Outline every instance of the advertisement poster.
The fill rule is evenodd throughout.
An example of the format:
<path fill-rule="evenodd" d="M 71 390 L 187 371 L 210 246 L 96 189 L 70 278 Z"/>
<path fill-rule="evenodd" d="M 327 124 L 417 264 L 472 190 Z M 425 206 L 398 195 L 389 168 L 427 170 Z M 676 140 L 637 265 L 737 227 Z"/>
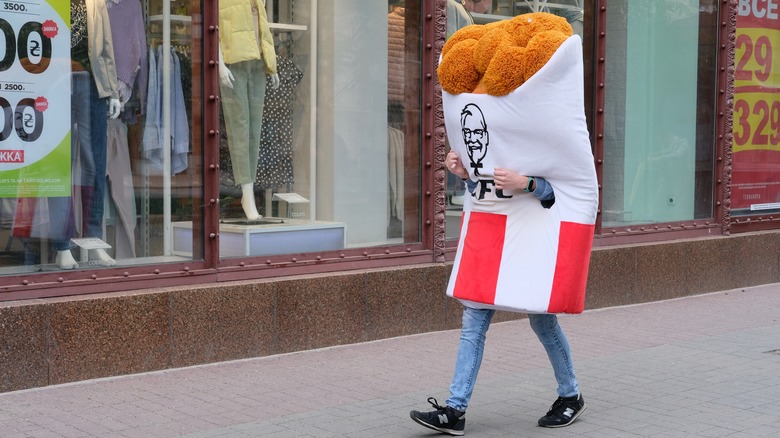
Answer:
<path fill-rule="evenodd" d="M 733 124 L 733 154 L 731 207 L 739 214 L 759 214 L 764 211 L 780 209 L 780 10 L 779 3 L 772 1 L 744 1 L 739 1 L 736 38 L 734 115 Z"/>
<path fill-rule="evenodd" d="M 0 126 L 0 198 L 71 196 L 70 89 L 70 0 L 1 0 L 0 5 L 0 105 L 4 114 Z"/>

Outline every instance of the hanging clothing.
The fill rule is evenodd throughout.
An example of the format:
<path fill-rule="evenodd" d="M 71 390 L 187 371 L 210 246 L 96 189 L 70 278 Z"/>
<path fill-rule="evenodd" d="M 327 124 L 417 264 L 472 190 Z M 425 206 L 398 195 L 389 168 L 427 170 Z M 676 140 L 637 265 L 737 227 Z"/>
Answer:
<path fill-rule="evenodd" d="M 405 139 L 404 132 L 396 128 L 388 127 L 388 168 L 390 196 L 389 195 L 390 205 L 390 217 L 394 217 L 400 219 L 403 217 L 403 194 L 404 178 L 403 174 L 404 168 L 404 151 Z"/>
<path fill-rule="evenodd" d="M 185 171 L 188 167 L 188 159 L 190 148 L 189 135 L 190 131 L 182 86 L 182 76 L 180 60 L 176 52 L 172 50 L 171 55 L 173 68 L 171 74 L 172 75 L 171 82 L 172 89 L 171 104 L 171 146 L 172 150 L 171 159 L 171 173 L 176 174 Z"/>
<path fill-rule="evenodd" d="M 156 60 L 154 49 L 150 47 L 148 53 L 148 67 L 147 98 L 145 112 L 146 117 L 145 120 L 142 141 L 142 157 L 147 158 L 151 155 L 151 151 L 163 147 L 160 141 L 161 135 L 161 127 L 157 115 L 159 111 L 159 90 Z"/>
<path fill-rule="evenodd" d="M 163 147 L 164 143 L 163 108 L 163 78 L 162 45 L 157 50 L 156 56 L 152 50 L 149 57 L 150 71 L 148 86 L 147 107 L 145 129 L 143 138 L 142 155 L 150 163 L 150 170 L 159 172 L 163 171 L 164 161 Z M 170 171 L 172 175 L 182 172 L 188 168 L 189 142 L 189 126 L 182 87 L 181 70 L 180 62 L 175 50 L 170 50 L 170 68 L 169 75 L 171 87 L 170 94 L 170 124 L 169 131 L 171 152 L 170 157 Z"/>
<path fill-rule="evenodd" d="M 110 197 L 116 207 L 118 218 L 115 225 L 116 229 L 115 258 L 120 259 L 135 258 L 135 244 L 136 210 L 134 186 L 127 136 L 127 126 L 118 119 L 108 120 L 107 176 L 110 183 Z"/>
<path fill-rule="evenodd" d="M 263 113 L 263 123 L 260 144 L 260 151 L 259 164 L 257 168 L 257 182 L 260 187 L 272 189 L 293 183 L 293 106 L 295 89 L 303 77 L 303 73 L 292 60 L 287 57 L 279 56 L 277 59 L 280 84 L 277 89 L 267 89 Z"/>

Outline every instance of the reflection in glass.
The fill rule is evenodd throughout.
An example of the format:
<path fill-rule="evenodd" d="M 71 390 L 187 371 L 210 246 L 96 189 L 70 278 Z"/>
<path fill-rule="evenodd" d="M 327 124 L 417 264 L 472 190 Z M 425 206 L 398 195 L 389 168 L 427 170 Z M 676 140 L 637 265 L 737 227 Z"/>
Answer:
<path fill-rule="evenodd" d="M 716 62 L 717 15 L 712 8 L 700 8 L 699 0 L 667 0 L 663 1 L 619 1 L 608 8 L 607 73 L 603 190 L 603 227 L 635 224 L 691 220 L 712 217 L 714 125 Z"/>

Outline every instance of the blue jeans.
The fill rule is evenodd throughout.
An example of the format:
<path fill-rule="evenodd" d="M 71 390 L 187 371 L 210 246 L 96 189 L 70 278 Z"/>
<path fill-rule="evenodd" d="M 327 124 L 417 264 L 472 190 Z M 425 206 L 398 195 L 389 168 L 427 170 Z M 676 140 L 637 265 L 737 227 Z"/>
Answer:
<path fill-rule="evenodd" d="M 456 361 L 455 371 L 450 389 L 450 396 L 445 404 L 460 411 L 465 411 L 467 407 L 472 394 L 483 356 L 486 334 L 496 310 L 478 309 L 464 307 L 462 326 L 459 348 Z M 578 394 L 579 390 L 574 371 L 569 344 L 554 314 L 528 314 L 531 327 L 544 347 L 551 363 L 558 386 L 558 395 L 562 397 L 570 397 Z"/>
<path fill-rule="evenodd" d="M 71 165 L 81 172 L 72 174 L 73 189 L 80 190 L 82 213 L 82 237 L 103 237 L 104 196 L 106 185 L 107 129 L 107 100 L 98 96 L 96 86 L 88 72 L 73 72 L 72 77 L 71 117 L 74 128 L 72 134 Z M 75 227 L 72 197 L 53 197 L 48 199 L 51 219 L 50 235 L 53 248 L 58 251 L 70 249 L 70 239 L 75 236 Z"/>

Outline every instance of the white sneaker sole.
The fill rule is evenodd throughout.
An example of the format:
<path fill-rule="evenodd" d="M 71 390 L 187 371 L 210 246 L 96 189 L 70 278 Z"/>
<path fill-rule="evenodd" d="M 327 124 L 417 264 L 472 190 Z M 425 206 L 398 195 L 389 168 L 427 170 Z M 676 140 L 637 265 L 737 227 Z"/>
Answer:
<path fill-rule="evenodd" d="M 463 436 L 465 431 L 457 431 L 449 429 L 443 429 L 429 424 L 422 421 L 416 417 L 410 412 L 410 417 L 417 423 L 427 428 L 438 431 L 438 432 L 455 436 Z"/>

